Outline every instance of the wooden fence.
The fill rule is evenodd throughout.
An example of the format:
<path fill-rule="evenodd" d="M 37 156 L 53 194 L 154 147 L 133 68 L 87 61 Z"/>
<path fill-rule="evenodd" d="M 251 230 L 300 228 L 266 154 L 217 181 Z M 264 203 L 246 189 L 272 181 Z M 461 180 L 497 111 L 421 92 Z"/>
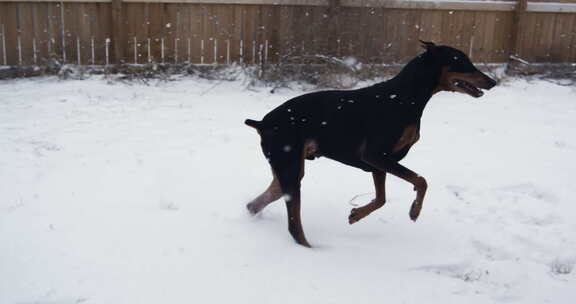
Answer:
<path fill-rule="evenodd" d="M 525 2 L 499 1 L 315 0 L 68 0 L 55 2 L 47 0 L 0 0 L 0 65 L 42 65 L 53 59 L 63 63 L 82 64 L 147 63 L 152 62 L 209 64 L 277 62 L 281 58 L 291 57 L 298 58 L 306 55 L 353 56 L 366 63 L 402 63 L 419 52 L 418 39 L 429 40 L 463 49 L 475 62 L 506 62 L 512 54 L 531 62 L 576 62 L 576 4 L 576 0 L 559 0 L 567 3 Z"/>

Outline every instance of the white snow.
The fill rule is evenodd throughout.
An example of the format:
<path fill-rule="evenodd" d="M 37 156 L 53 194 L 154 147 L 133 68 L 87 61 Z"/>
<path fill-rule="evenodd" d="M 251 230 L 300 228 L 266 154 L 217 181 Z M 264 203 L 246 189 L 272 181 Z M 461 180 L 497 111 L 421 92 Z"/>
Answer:
<path fill-rule="evenodd" d="M 354 225 L 346 224 L 351 207 L 369 202 L 374 194 L 370 174 L 321 158 L 307 164 L 303 187 L 302 219 L 312 250 L 297 246 L 288 234 L 284 203 L 275 202 L 254 219 L 248 216 L 244 205 L 266 188 L 272 178 L 266 161 L 260 150 L 258 133 L 243 124 L 244 118 L 258 119 L 285 100 L 304 92 L 285 90 L 270 95 L 266 89 L 249 90 L 240 82 L 216 82 L 194 79 L 151 85 L 107 84 L 104 80 L 62 81 L 52 78 L 0 81 L 0 303 L 424 303 L 570 303 L 576 295 L 576 209 L 574 181 L 576 142 L 576 102 L 574 89 L 545 82 L 517 80 L 500 85 L 478 100 L 461 94 L 441 93 L 433 97 L 423 116 L 421 139 L 402 163 L 428 179 L 429 189 L 419 221 L 412 223 L 407 215 L 414 196 L 411 186 L 391 176 L 387 181 L 387 205 Z"/>

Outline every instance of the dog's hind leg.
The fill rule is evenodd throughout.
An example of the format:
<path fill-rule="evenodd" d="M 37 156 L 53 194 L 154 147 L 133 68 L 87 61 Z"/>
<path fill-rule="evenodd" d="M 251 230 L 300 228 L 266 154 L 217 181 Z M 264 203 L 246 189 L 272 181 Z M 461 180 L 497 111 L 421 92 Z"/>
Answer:
<path fill-rule="evenodd" d="M 386 201 L 385 188 L 386 172 L 376 171 L 372 173 L 374 182 L 376 197 L 369 203 L 361 207 L 355 208 L 352 209 L 349 216 L 349 224 L 352 224 L 358 221 L 384 205 Z"/>
<path fill-rule="evenodd" d="M 303 143 L 297 143 L 293 144 L 283 144 L 281 148 L 273 150 L 270 156 L 270 162 L 273 169 L 274 173 L 277 178 L 286 202 L 288 221 L 288 230 L 296 242 L 301 245 L 307 247 L 311 247 L 306 238 L 302 227 L 301 216 L 301 197 L 300 192 L 301 184 L 301 180 L 304 174 L 304 147 Z"/>
<path fill-rule="evenodd" d="M 265 208 L 269 204 L 281 198 L 282 196 L 282 191 L 276 175 L 272 172 L 273 176 L 273 180 L 267 189 L 261 194 L 249 203 L 246 206 L 251 215 L 255 215 Z"/>

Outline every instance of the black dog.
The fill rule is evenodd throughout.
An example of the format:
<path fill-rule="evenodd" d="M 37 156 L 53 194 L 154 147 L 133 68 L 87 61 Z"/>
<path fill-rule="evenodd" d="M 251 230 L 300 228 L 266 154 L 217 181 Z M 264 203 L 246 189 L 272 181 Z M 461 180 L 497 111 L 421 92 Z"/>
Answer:
<path fill-rule="evenodd" d="M 386 172 L 412 183 L 417 196 L 410 209 L 410 217 L 414 222 L 419 216 L 427 186 L 426 179 L 398 163 L 408 152 L 411 146 L 419 140 L 420 120 L 424 109 L 431 96 L 440 91 L 454 91 L 468 94 L 477 99 L 484 94 L 479 88 L 488 90 L 496 85 L 496 81 L 477 70 L 468 57 L 462 51 L 446 46 L 436 46 L 433 42 L 422 42 L 425 52 L 409 62 L 396 77 L 369 87 L 350 91 L 325 91 L 306 94 L 289 100 L 266 115 L 262 121 L 246 120 L 246 124 L 256 129 L 261 137 L 261 147 L 272 168 L 274 178 L 267 190 L 246 206 L 252 215 L 260 212 L 265 206 L 283 196 L 286 201 L 288 215 L 289 231 L 298 244 L 309 247 L 301 225 L 300 210 L 300 183 L 304 173 L 304 160 L 323 156 L 372 173 L 376 191 L 376 198 L 364 206 L 352 209 L 349 218 L 350 225 L 358 221 L 385 204 L 385 184 Z"/>

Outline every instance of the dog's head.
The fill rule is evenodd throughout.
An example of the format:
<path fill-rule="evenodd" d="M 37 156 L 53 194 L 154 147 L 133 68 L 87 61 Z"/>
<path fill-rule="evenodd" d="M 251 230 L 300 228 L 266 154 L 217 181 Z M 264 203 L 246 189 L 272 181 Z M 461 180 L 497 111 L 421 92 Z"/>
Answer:
<path fill-rule="evenodd" d="M 497 84 L 497 82 L 477 69 L 472 63 L 466 54 L 459 50 L 448 46 L 438 46 L 431 42 L 421 41 L 423 47 L 433 56 L 434 60 L 442 66 L 442 70 L 436 91 L 448 91 L 464 93 L 476 98 L 483 96 L 482 89 L 489 90 Z"/>

